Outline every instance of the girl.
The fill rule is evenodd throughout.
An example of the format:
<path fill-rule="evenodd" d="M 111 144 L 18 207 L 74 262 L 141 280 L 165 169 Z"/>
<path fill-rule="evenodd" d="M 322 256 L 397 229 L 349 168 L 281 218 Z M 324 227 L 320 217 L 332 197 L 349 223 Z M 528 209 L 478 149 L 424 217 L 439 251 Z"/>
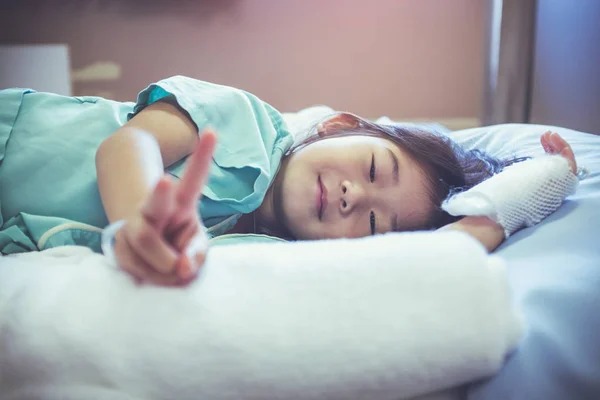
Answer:
<path fill-rule="evenodd" d="M 222 237 L 225 242 L 247 238 L 255 240 L 294 239 L 300 240 L 366 236 L 386 232 L 441 228 L 465 230 L 492 252 L 505 238 L 502 226 L 485 217 L 466 217 L 458 221 L 439 207 L 451 190 L 470 188 L 518 160 L 497 160 L 477 150 L 467 151 L 441 135 L 416 129 L 379 125 L 344 112 L 321 121 L 302 143 L 295 143 L 280 113 L 256 97 L 240 90 L 183 77 L 172 77 L 149 86 L 139 94 L 136 103 L 123 103 L 92 97 L 67 97 L 16 89 L 0 91 L 0 249 L 3 254 L 39 250 L 68 244 L 85 245 L 99 252 L 102 227 L 115 222 L 114 254 L 119 265 L 136 278 L 168 286 L 192 279 L 206 257 L 205 236 Z M 546 152 L 564 155 L 575 172 L 576 166 L 572 150 L 562 138 L 548 132 L 540 138 Z M 225 233 L 258 234 L 268 235 L 221 236 Z"/>

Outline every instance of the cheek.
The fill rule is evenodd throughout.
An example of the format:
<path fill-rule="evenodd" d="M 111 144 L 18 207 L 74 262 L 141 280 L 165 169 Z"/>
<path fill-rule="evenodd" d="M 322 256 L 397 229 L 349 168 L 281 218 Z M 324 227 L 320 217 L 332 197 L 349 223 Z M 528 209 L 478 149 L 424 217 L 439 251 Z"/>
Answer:
<path fill-rule="evenodd" d="M 416 191 L 406 198 L 406 203 L 407 207 L 404 211 L 406 214 L 406 220 L 409 227 L 413 228 L 422 229 L 429 220 L 429 218 L 435 208 L 430 198 L 429 191 L 423 184 L 421 190 Z"/>
<path fill-rule="evenodd" d="M 304 218 L 299 215 L 287 215 L 287 227 L 294 237 L 299 240 L 312 240 L 319 239 L 323 238 L 323 227 L 319 226 L 315 221 Z"/>
<path fill-rule="evenodd" d="M 313 171 L 325 168 L 332 168 L 347 161 L 351 154 L 350 152 L 341 149 L 337 146 L 327 145 L 320 145 L 325 142 L 318 142 L 312 145 L 310 145 L 295 155 L 293 160 L 295 164 L 304 169 Z"/>
<path fill-rule="evenodd" d="M 285 220 L 284 222 L 293 233 L 297 234 L 295 231 L 310 223 L 312 219 L 310 213 L 310 204 L 308 203 L 310 199 L 308 187 L 308 174 L 298 170 L 289 170 L 282 183 L 280 200 Z"/>

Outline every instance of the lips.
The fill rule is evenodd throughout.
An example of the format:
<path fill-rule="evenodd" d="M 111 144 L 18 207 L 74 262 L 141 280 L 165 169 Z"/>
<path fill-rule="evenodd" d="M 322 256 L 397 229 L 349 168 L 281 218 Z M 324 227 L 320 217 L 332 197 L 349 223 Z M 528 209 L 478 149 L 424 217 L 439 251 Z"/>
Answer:
<path fill-rule="evenodd" d="M 321 179 L 320 174 L 317 181 L 316 200 L 316 207 L 319 220 L 321 220 L 327 205 L 327 190 Z"/>

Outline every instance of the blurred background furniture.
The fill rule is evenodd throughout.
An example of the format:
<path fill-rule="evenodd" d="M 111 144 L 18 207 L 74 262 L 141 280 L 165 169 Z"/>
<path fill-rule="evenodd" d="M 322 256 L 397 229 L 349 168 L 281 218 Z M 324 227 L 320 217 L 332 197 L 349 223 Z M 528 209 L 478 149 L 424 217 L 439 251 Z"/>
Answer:
<path fill-rule="evenodd" d="M 69 50 L 67 44 L 44 44 L 40 45 L 0 45 L 0 89 L 10 87 L 33 88 L 39 91 L 45 91 L 70 96 L 72 92 Z"/>
<path fill-rule="evenodd" d="M 285 113 L 323 103 L 337 110 L 348 110 L 370 119 L 384 115 L 396 121 L 437 121 L 454 130 L 463 128 L 507 122 L 549 124 L 600 134 L 600 23 L 600 0 L 422 0 L 416 1 L 380 0 L 376 2 L 335 0 L 293 0 L 278 2 L 271 0 L 170 1 L 150 0 L 144 2 L 108 0 L 85 2 L 69 0 L 24 0 L 17 2 L 0 1 L 0 45 L 21 45 L 67 44 L 71 61 L 71 83 L 73 95 L 96 95 L 118 100 L 134 100 L 137 93 L 153 81 L 178 74 L 237 87 L 255 94 Z M 7 67 L 36 79 L 31 85 L 39 91 L 63 81 L 52 72 L 56 61 L 17 62 L 15 56 L 0 52 L 0 75 L 6 75 Z M 0 87 L 16 85 L 0 80 Z M 44 67 L 32 72 L 33 65 Z"/>

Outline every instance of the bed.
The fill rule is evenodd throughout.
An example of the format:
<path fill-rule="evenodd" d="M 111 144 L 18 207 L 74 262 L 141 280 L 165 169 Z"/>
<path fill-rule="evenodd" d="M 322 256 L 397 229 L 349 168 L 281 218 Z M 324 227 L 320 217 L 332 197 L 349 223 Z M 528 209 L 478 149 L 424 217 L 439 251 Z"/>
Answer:
<path fill-rule="evenodd" d="M 244 398 L 265 398 L 265 393 L 277 393 L 269 398 L 394 399 L 425 395 L 422 399 L 595 399 L 600 392 L 600 314 L 597 310 L 600 303 L 600 137 L 557 127 L 535 125 L 499 125 L 447 133 L 465 146 L 483 148 L 498 157 L 542 154 L 539 135 L 550 128 L 558 132 L 571 143 L 580 165 L 586 166 L 591 172 L 578 191 L 556 212 L 536 227 L 519 231 L 499 248 L 494 257 L 482 256 L 479 249 L 465 238 L 450 237 L 438 248 L 447 252 L 431 256 L 457 260 L 480 259 L 483 264 L 501 262 L 507 271 L 503 278 L 508 282 L 511 293 L 507 301 L 525 323 L 518 340 L 519 346 L 508 354 L 503 351 L 515 347 L 511 343 L 517 343 L 512 323 L 492 325 L 488 332 L 478 337 L 491 339 L 479 342 L 490 348 L 499 346 L 489 359 L 477 359 L 489 378 L 464 384 L 459 378 L 438 389 L 446 389 L 436 394 L 402 391 L 414 384 L 419 376 L 434 375 L 431 371 L 420 375 L 413 370 L 404 370 L 389 356 L 395 352 L 381 350 L 387 347 L 365 345 L 364 337 L 357 333 L 350 342 L 342 338 L 326 347 L 314 348 L 314 341 L 303 342 L 302 329 L 298 329 L 297 343 L 287 342 L 276 335 L 273 340 L 280 341 L 279 358 L 298 367 L 299 361 L 307 357 L 338 358 L 344 362 L 337 371 L 322 372 L 308 361 L 302 366 L 305 375 L 285 374 L 275 368 L 267 371 L 259 365 L 271 365 L 263 354 L 245 346 L 216 348 L 219 357 L 246 361 L 235 382 L 222 378 L 229 376 L 218 362 L 211 375 L 195 376 L 194 362 L 159 351 L 162 345 L 185 349 L 183 332 L 210 328 L 191 325 L 193 318 L 157 328 L 150 317 L 137 321 L 141 327 L 148 323 L 147 331 L 165 333 L 153 339 L 159 343 L 156 347 L 144 347 L 144 360 L 151 359 L 155 364 L 138 365 L 141 376 L 150 377 L 164 387 L 170 387 L 171 382 L 159 382 L 169 375 L 152 374 L 165 367 L 164 363 L 173 362 L 171 370 L 186 371 L 186 388 L 198 388 L 192 385 L 204 379 L 218 382 L 219 393 L 189 391 L 175 397 L 193 398 L 194 393 L 206 398 L 241 398 L 235 387 L 245 387 Z M 27 283 L 28 272 L 39 274 L 36 281 L 42 291 L 44 276 L 50 277 L 47 266 L 61 260 L 55 253 L 53 261 L 33 266 L 19 263 L 24 269 L 13 275 L 7 268 L 7 259 L 1 260 L 3 277 L 20 276 L 14 279 L 17 288 L 10 295 L 0 281 L 0 388 L 17 387 L 31 378 L 51 392 L 32 393 L 13 391 L 10 398 L 78 398 L 144 399 L 166 398 L 164 392 L 150 390 L 137 397 L 118 391 L 119 377 L 128 376 L 128 371 L 119 371 L 129 360 L 118 359 L 119 354 L 133 354 L 103 344 L 103 337 L 118 335 L 119 326 L 110 316 L 111 307 L 92 303 L 90 299 L 99 299 L 90 295 L 102 282 L 87 289 L 72 281 L 74 275 L 87 273 L 71 266 L 72 276 L 66 275 L 54 286 L 58 290 L 47 290 L 43 302 L 18 301 L 18 312 L 13 307 L 18 296 L 34 289 Z M 445 340 L 459 346 L 464 343 L 464 332 L 472 328 L 475 333 L 482 326 L 468 325 L 487 312 L 509 321 L 515 316 L 506 314 L 504 309 L 478 308 L 469 318 L 457 312 L 458 307 L 446 309 L 451 318 L 464 318 L 464 329 L 445 331 L 432 338 L 442 353 Z M 80 369 L 87 369 L 102 392 L 90 387 L 84 378 L 70 393 L 60 391 L 61 386 L 76 380 L 77 372 L 66 367 L 68 360 L 55 357 L 44 361 L 54 365 L 36 364 L 36 347 L 41 353 L 46 345 L 62 350 L 63 354 L 79 354 Z M 388 315 L 373 311 L 360 315 L 361 321 L 370 318 L 370 324 L 378 324 L 378 343 L 400 338 L 401 327 Z M 298 272 L 284 269 L 275 276 L 261 276 L 261 282 L 268 282 L 268 277 L 280 283 L 282 292 L 295 293 L 300 298 L 320 299 L 312 291 L 299 290 L 292 277 L 298 278 Z M 231 335 L 232 344 L 236 333 L 242 330 L 248 339 L 244 343 L 263 343 L 259 339 L 267 333 L 259 328 L 231 323 L 225 331 L 214 331 L 221 335 Z M 346 321 L 348 329 L 360 330 L 363 324 L 340 319 L 340 314 L 318 311 L 319 305 L 307 301 L 300 309 L 316 318 Z M 472 286 L 471 292 L 452 291 L 450 287 L 444 300 L 463 298 L 467 303 L 486 303 L 486 291 Z M 29 328 L 39 328 L 39 337 L 27 332 L 7 329 L 7 319 L 26 318 L 21 315 L 35 312 L 36 317 L 26 320 Z M 220 300 L 240 296 L 226 286 L 204 288 L 201 295 Z M 362 290 L 378 288 L 380 310 L 387 297 L 393 295 L 389 282 L 375 281 L 374 286 L 365 285 L 370 280 L 364 278 Z M 92 317 L 82 314 L 79 322 L 68 319 L 68 316 L 52 317 L 46 314 L 63 310 L 77 312 L 87 307 L 96 313 Z M 346 287 L 327 296 L 330 302 L 333 297 L 339 310 L 348 310 L 340 305 L 351 301 L 353 292 Z M 124 277 L 111 278 L 111 273 L 101 271 L 106 288 L 127 285 Z M 278 313 L 257 314 L 266 321 L 276 319 L 294 323 L 294 315 L 286 315 L 285 310 Z M 157 306 L 154 312 L 165 316 L 180 312 L 197 313 L 189 304 L 175 311 L 173 309 Z M 354 247 L 387 245 L 389 237 L 373 238 Z M 211 319 L 224 320 L 235 309 L 212 309 Z M 80 296 L 67 304 L 59 288 L 67 288 Z M 20 335 L 29 335 L 26 348 L 21 356 L 16 345 Z M 492 331 L 511 325 L 511 331 L 505 336 L 494 336 Z M 89 256 L 86 252 L 67 254 L 64 256 L 76 261 Z M 456 373 L 449 364 L 439 368 L 440 375 Z M 387 360 L 387 371 L 377 370 L 382 364 L 377 360 L 373 363 L 373 356 Z M 287 386 L 291 381 L 305 389 L 291 393 Z M 291 124 L 303 124 L 308 114 L 312 118 L 316 115 L 309 111 Z M 414 365 L 422 367 L 419 351 L 413 351 Z M 433 349 L 421 348 L 424 360 Z M 405 242 L 407 255 L 414 242 Z M 294 344 L 294 353 L 281 343 Z M 71 375 L 51 372 L 62 368 Z M 462 341 L 453 343 L 451 331 Z M 189 301 L 200 295 L 189 291 Z M 93 358 L 105 360 L 104 369 Z M 470 254 L 456 254 L 456 249 L 463 249 Z M 453 352 L 454 360 L 460 359 L 461 353 Z M 455 390 L 446 386 L 461 383 Z M 68 335 L 68 342 L 56 335 Z M 253 382 L 261 382 L 265 387 L 257 387 Z M 326 334 L 317 330 L 313 337 Z M 297 344 L 312 343 L 313 348 Z M 306 251 L 295 253 L 299 259 Z M 368 382 L 361 386 L 362 375 Z M 169 296 L 169 292 L 161 292 L 161 296 Z M 137 340 L 144 343 L 143 334 Z M 279 368 L 287 364 L 272 364 Z M 320 252 L 327 253 L 321 244 Z M 92 327 L 101 327 L 91 333 Z M 378 379 L 369 379 L 369 373 Z"/>
<path fill-rule="evenodd" d="M 590 176 L 582 182 L 577 193 L 566 201 L 560 209 L 536 227 L 522 230 L 508 240 L 495 252 L 508 262 L 509 279 L 516 305 L 523 312 L 527 326 L 525 337 L 518 350 L 509 358 L 501 371 L 493 378 L 469 387 L 468 400 L 533 399 L 596 399 L 600 394 L 600 316 L 597 309 L 600 304 L 600 194 L 600 137 L 563 128 L 548 126 L 508 124 L 455 132 L 450 134 L 467 147 L 482 147 L 499 156 L 519 156 L 542 154 L 538 143 L 539 135 L 546 130 L 553 130 L 562 135 L 572 146 L 579 164 L 588 167 Z"/>

